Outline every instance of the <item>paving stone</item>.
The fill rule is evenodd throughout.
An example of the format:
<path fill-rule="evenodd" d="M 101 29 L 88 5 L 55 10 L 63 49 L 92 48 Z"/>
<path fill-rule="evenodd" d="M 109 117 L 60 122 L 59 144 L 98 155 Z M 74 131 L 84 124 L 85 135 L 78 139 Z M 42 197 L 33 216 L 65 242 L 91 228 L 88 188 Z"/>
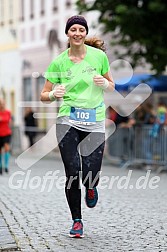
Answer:
<path fill-rule="evenodd" d="M 99 201 L 96 207 L 92 209 L 86 208 L 84 200 L 84 187 L 82 198 L 82 208 L 85 239 L 70 239 L 68 234 L 72 224 L 71 217 L 65 197 L 64 188 L 58 189 L 55 184 L 49 193 L 47 189 L 41 192 L 41 186 L 34 190 L 30 188 L 30 180 L 37 176 L 42 179 L 48 171 L 60 170 L 59 176 L 64 175 L 64 171 L 62 163 L 58 160 L 46 158 L 41 160 L 31 168 L 29 180 L 27 180 L 27 187 L 14 190 L 9 187 L 8 183 L 11 175 L 18 171 L 27 172 L 19 169 L 12 158 L 10 175 L 0 176 L 0 209 L 2 212 L 2 218 L 0 217 L 0 234 L 3 233 L 0 239 L 0 247 L 5 240 L 5 246 L 13 244 L 7 241 L 12 237 L 12 242 L 17 241 L 18 247 L 24 252 L 45 252 L 49 251 L 58 252 L 79 252 L 77 251 L 101 252 L 105 251 L 124 252 L 132 251 L 137 252 L 167 252 L 167 227 L 166 220 L 167 198 L 166 187 L 167 177 L 166 173 L 160 174 L 160 178 L 159 187 L 154 190 L 148 188 L 139 190 L 135 188 L 136 182 L 141 176 L 145 176 L 146 172 L 138 170 L 134 170 L 129 184 L 134 185 L 133 190 L 129 188 L 125 189 L 119 189 L 116 182 L 112 188 L 98 189 L 99 193 Z M 102 167 L 102 175 L 110 177 L 115 176 L 121 177 L 128 175 L 128 170 L 121 169 L 107 165 Z M 22 180 L 25 186 L 25 175 L 14 179 L 13 183 L 17 184 L 17 179 Z M 157 176 L 157 174 L 153 173 L 149 177 Z M 10 228 L 6 227 L 6 220 Z M 13 235 L 11 236 L 10 230 Z"/>
<path fill-rule="evenodd" d="M 13 251 L 17 249 L 18 249 L 18 248 L 14 239 L 10 232 L 6 222 L 3 217 L 2 213 L 0 211 L 0 251 L 5 251 L 9 250 Z"/>

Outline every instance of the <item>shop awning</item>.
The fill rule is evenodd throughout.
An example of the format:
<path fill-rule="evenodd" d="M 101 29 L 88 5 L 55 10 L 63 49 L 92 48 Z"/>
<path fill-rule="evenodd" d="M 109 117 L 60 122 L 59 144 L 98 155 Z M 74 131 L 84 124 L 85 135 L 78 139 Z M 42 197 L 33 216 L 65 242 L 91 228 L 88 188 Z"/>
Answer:
<path fill-rule="evenodd" d="M 164 92 L 162 91 L 167 91 L 167 76 L 165 75 L 158 76 L 158 77 L 153 75 L 145 74 L 134 74 L 130 81 L 128 83 L 122 84 L 117 84 L 119 83 L 119 79 L 117 82 L 117 80 L 115 81 L 116 85 L 116 90 L 121 91 L 129 91 L 131 90 L 138 85 L 142 83 L 148 84 L 151 87 L 153 91 Z M 121 79 L 120 83 L 123 83 L 123 79 Z M 126 82 L 126 79 L 125 80 Z"/>

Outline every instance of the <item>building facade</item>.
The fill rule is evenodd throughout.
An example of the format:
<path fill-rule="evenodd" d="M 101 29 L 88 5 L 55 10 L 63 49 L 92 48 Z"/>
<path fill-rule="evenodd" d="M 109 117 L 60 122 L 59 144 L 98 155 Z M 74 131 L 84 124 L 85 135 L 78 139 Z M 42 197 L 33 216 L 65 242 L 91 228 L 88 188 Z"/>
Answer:
<path fill-rule="evenodd" d="M 24 115 L 26 107 L 32 107 L 36 114 L 38 121 L 39 131 L 48 130 L 55 121 L 54 117 L 47 118 L 48 112 L 56 112 L 56 108 L 43 106 L 40 100 L 40 94 L 45 81 L 43 76 L 50 62 L 62 51 L 67 48 L 67 38 L 64 31 L 66 21 L 70 16 L 78 14 L 75 4 L 76 0 L 17 0 L 13 1 L 9 0 L 0 0 L 0 27 L 1 31 L 0 36 L 0 95 L 5 98 L 8 108 L 11 109 L 14 119 L 14 123 L 19 126 L 22 134 L 24 130 Z M 112 53 L 109 43 L 111 35 L 102 36 L 107 46 L 107 53 L 112 68 L 112 72 L 115 79 L 124 77 L 129 74 L 129 66 L 123 68 L 118 70 L 118 66 L 114 71 L 114 61 L 117 60 Z M 89 32 L 88 36 L 95 36 L 99 37 L 101 33 L 101 28 L 98 24 L 98 30 L 97 27 L 99 13 L 95 11 L 93 12 L 84 13 L 89 25 Z M 143 72 L 143 69 L 138 68 L 135 72 Z M 110 103 L 110 96 L 106 98 Z"/>
<path fill-rule="evenodd" d="M 21 73 L 21 59 L 19 49 L 19 41 L 18 36 L 19 28 L 19 22 L 18 18 L 19 14 L 19 0 L 12 1 L 8 0 L 0 0 L 0 31 L 1 29 L 0 36 L 0 96 L 4 98 L 6 102 L 6 106 L 10 109 L 13 115 L 14 123 L 18 124 L 21 119 L 19 116 L 17 102 L 20 98 L 21 94 L 20 92 L 21 86 L 21 81 L 20 77 Z"/>
<path fill-rule="evenodd" d="M 62 51 L 67 48 L 67 38 L 64 31 L 66 21 L 70 16 L 78 14 L 76 9 L 75 0 L 17 0 L 13 1 L 9 0 L 0 0 L 0 26 L 1 30 L 0 37 L 0 95 L 5 98 L 7 106 L 11 111 L 13 115 L 15 125 L 19 127 L 22 135 L 24 135 L 24 116 L 26 107 L 31 107 L 36 113 L 38 120 L 39 131 L 48 130 L 55 120 L 54 118 L 47 118 L 46 116 L 48 112 L 55 112 L 57 108 L 49 108 L 43 105 L 40 101 L 40 94 L 45 81 L 43 76 L 50 62 Z"/>

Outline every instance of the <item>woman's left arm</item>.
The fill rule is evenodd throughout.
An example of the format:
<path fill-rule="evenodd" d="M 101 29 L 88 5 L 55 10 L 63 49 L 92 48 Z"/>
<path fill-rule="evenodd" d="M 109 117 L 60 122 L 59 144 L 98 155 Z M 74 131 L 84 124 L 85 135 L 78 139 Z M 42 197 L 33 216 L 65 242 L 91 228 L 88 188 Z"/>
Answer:
<path fill-rule="evenodd" d="M 107 80 L 109 84 L 107 88 L 104 90 L 109 91 L 114 91 L 115 87 L 115 84 L 112 77 L 111 72 L 107 72 L 107 73 L 103 75 L 104 79 L 106 79 Z"/>
<path fill-rule="evenodd" d="M 102 76 L 103 75 L 97 75 L 93 77 L 94 84 L 102 88 L 103 90 L 108 91 L 114 91 L 115 87 L 115 86 L 112 76 L 110 72 L 107 72 L 107 73 Z"/>

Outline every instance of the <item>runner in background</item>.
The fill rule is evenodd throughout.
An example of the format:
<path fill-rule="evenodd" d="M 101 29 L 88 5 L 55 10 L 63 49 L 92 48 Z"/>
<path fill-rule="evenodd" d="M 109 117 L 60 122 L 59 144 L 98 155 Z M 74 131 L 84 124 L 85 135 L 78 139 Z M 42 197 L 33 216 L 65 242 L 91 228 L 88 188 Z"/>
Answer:
<path fill-rule="evenodd" d="M 0 99 L 0 174 L 4 173 L 3 172 L 3 168 L 4 168 L 6 173 L 8 173 L 9 167 L 10 152 L 10 148 L 11 132 L 10 124 L 12 119 L 11 120 L 11 115 L 10 111 L 5 108 L 5 101 L 2 99 Z"/>
<path fill-rule="evenodd" d="M 68 204 L 71 212 L 73 223 L 70 233 L 70 237 L 83 237 L 83 226 L 81 210 L 81 199 L 80 176 L 82 169 L 82 182 L 85 187 L 85 197 L 86 205 L 90 208 L 94 208 L 98 200 L 97 184 L 98 185 L 105 142 L 105 116 L 104 91 L 111 92 L 114 90 L 114 83 L 110 72 L 109 61 L 104 51 L 104 42 L 96 38 L 86 39 L 88 32 L 88 27 L 87 22 L 83 16 L 73 16 L 67 20 L 65 31 L 69 44 L 69 48 L 63 52 L 55 59 L 50 64 L 45 75 L 46 81 L 41 94 L 41 101 L 46 102 L 55 100 L 62 97 L 62 103 L 60 107 L 56 124 L 56 133 L 60 151 L 64 165 L 67 181 L 66 179 L 65 191 Z"/>

